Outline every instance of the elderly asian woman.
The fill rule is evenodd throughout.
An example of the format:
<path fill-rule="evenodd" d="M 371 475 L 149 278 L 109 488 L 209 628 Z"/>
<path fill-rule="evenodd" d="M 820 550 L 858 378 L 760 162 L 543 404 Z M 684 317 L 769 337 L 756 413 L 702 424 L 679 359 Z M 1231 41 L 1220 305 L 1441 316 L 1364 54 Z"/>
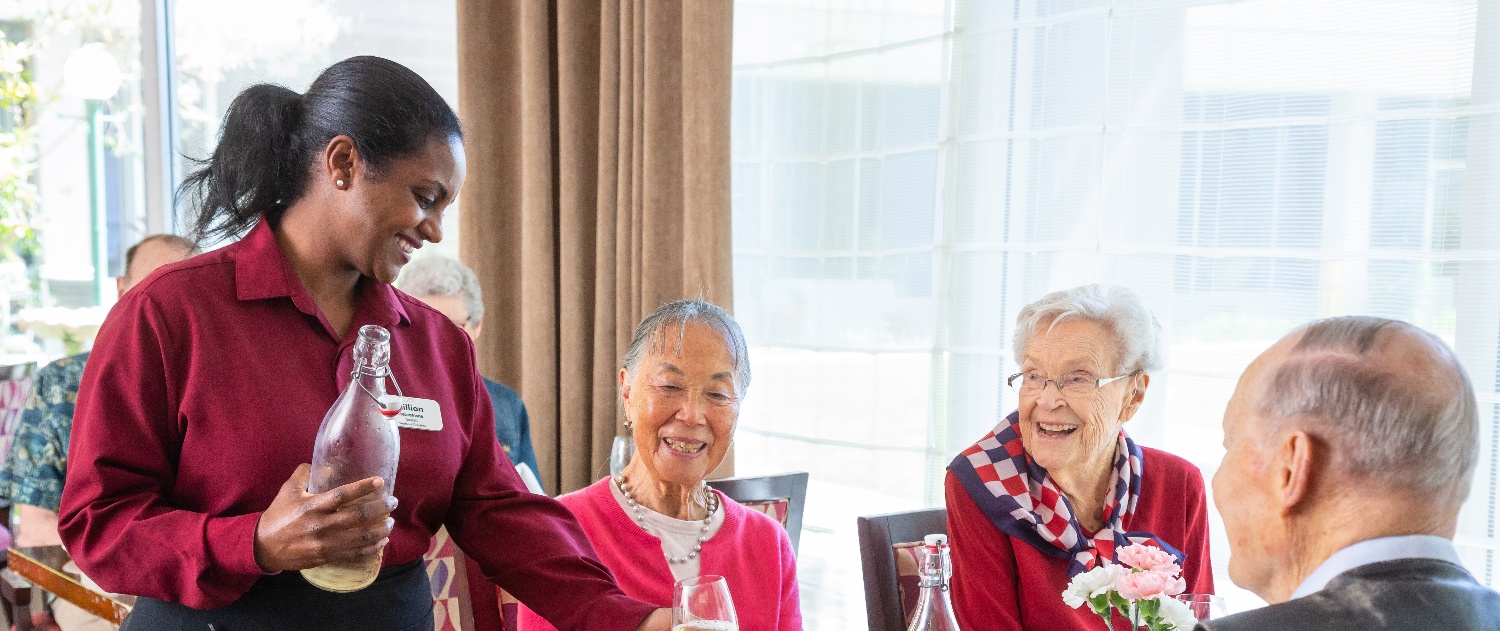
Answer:
<path fill-rule="evenodd" d="M 794 557 L 786 531 L 767 515 L 747 509 L 706 485 L 705 479 L 721 463 L 732 442 L 741 403 L 751 376 L 746 345 L 740 326 L 720 307 L 697 300 L 678 300 L 659 307 L 637 326 L 618 373 L 626 425 L 636 445 L 636 454 L 618 477 L 607 477 L 586 488 L 558 498 L 577 517 L 594 548 L 628 596 L 665 607 L 672 606 L 674 582 L 699 575 L 725 576 L 735 605 L 740 629 L 794 631 L 802 628 Z M 520 627 L 527 631 L 552 628 L 539 617 L 523 608 Z"/>
<path fill-rule="evenodd" d="M 1105 629 L 1105 622 L 1087 608 L 1070 609 L 1061 598 L 1072 576 L 1115 559 L 1115 551 L 1133 543 L 1149 543 L 1177 555 L 1187 593 L 1213 592 L 1204 484 L 1200 471 L 1180 457 L 1137 445 L 1122 429 L 1143 403 L 1153 370 L 1160 368 L 1160 324 L 1139 296 L 1126 288 L 1091 285 L 1049 294 L 1022 309 L 1018 317 L 1014 347 L 1020 371 L 1007 380 L 1019 395 L 1019 408 L 950 463 L 945 485 L 953 575 L 952 596 L 962 628 L 1035 631 L 1050 630 Z M 1117 615 L 1113 628 L 1128 628 L 1128 623 Z"/>

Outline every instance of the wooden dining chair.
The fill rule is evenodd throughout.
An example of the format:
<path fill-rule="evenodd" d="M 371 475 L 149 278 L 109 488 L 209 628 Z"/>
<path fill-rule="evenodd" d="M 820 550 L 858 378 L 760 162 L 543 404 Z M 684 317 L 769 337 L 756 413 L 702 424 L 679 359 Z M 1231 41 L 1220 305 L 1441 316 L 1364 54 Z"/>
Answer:
<path fill-rule="evenodd" d="M 764 513 L 781 523 L 787 532 L 795 555 L 800 539 L 809 473 L 803 472 L 794 472 L 769 476 L 727 478 L 707 481 L 708 485 L 749 509 Z"/>
<path fill-rule="evenodd" d="M 918 569 L 924 536 L 931 534 L 946 534 L 946 509 L 931 509 L 862 517 L 857 518 L 869 631 L 904 631 L 916 604 L 919 589 Z"/>

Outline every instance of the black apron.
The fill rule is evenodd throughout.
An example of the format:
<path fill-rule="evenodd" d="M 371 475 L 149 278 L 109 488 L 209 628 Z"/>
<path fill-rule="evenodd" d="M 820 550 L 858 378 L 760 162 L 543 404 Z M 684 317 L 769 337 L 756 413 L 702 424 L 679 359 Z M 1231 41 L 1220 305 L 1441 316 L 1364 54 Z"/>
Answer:
<path fill-rule="evenodd" d="M 434 627 L 433 597 L 423 562 L 419 560 L 383 569 L 370 586 L 352 593 L 334 593 L 312 586 L 297 572 L 286 572 L 261 578 L 237 601 L 224 607 L 206 611 L 155 599 L 139 598 L 121 627 L 121 631 L 285 631 L 309 630 L 392 631 L 431 631 Z"/>

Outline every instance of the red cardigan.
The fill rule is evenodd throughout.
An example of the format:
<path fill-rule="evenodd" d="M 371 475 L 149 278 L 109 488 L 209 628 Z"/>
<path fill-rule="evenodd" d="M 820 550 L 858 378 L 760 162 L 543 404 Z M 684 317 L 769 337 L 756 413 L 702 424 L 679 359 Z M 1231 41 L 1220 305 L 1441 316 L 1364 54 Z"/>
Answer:
<path fill-rule="evenodd" d="M 702 546 L 700 574 L 726 576 L 741 631 L 800 631 L 802 627 L 795 560 L 785 528 L 766 515 L 749 510 L 718 493 L 726 514 L 718 531 Z M 660 540 L 642 530 L 614 499 L 607 477 L 590 486 L 557 499 L 576 516 L 604 564 L 612 571 L 621 589 L 633 598 L 664 607 L 672 607 L 674 579 L 662 551 Z M 553 627 L 522 604 L 519 623 L 522 631 L 551 631 Z"/>
<path fill-rule="evenodd" d="M 967 631 L 1069 631 L 1106 629 L 1104 621 L 1086 607 L 1073 610 L 1063 603 L 1061 595 L 1069 583 L 1067 559 L 1044 555 L 1029 544 L 1001 533 L 979 508 L 950 470 L 945 479 L 948 530 L 953 567 L 952 598 L 960 626 Z M 1136 512 L 1125 517 L 1123 527 L 1128 531 L 1149 531 L 1188 556 L 1182 569 L 1188 593 L 1213 593 L 1206 500 L 1202 476 L 1196 467 L 1180 457 L 1142 446 L 1142 488 Z M 1116 614 L 1114 629 L 1128 629 L 1128 622 Z"/>

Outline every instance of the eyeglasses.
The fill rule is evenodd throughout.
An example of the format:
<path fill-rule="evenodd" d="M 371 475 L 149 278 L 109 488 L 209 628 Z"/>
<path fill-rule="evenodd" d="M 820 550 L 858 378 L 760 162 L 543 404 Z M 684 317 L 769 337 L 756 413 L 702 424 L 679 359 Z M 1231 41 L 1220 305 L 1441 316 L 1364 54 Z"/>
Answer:
<path fill-rule="evenodd" d="M 1085 372 L 1076 372 L 1054 379 L 1048 378 L 1038 372 L 1031 371 L 1014 374 L 1006 380 L 1007 385 L 1018 393 L 1038 393 L 1045 389 L 1047 383 L 1054 383 L 1064 396 L 1081 396 L 1090 394 L 1100 388 L 1113 382 L 1135 376 L 1143 372 L 1139 370 L 1124 375 L 1105 378 L 1097 378 Z"/>

